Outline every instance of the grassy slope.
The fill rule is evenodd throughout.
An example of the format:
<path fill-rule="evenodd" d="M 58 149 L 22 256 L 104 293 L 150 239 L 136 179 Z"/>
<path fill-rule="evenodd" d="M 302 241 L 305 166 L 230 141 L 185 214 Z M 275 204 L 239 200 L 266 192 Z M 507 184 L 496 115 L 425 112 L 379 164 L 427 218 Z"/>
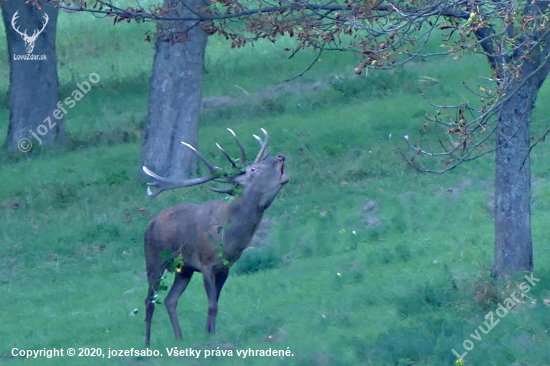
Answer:
<path fill-rule="evenodd" d="M 429 140 L 436 132 L 422 133 L 423 115 L 431 109 L 415 93 L 419 76 L 427 75 L 441 81 L 427 91 L 441 103 L 460 100 L 462 79 L 473 81 L 484 65 L 479 59 L 441 60 L 391 74 L 374 74 L 352 79 L 353 57 L 329 53 L 299 82 L 312 82 L 333 74 L 341 77 L 328 90 L 296 96 L 288 94 L 267 102 L 205 113 L 199 138 L 202 149 L 211 152 L 215 140 L 235 151 L 225 127 L 234 127 L 249 150 L 257 148 L 250 136 L 263 126 L 271 133 L 272 151 L 286 154 L 291 181 L 267 213 L 276 224 L 265 247 L 248 251 L 236 265 L 221 297 L 216 337 L 203 334 L 207 305 L 199 274 L 182 297 L 179 308 L 184 342 L 175 342 L 163 305 L 156 308 L 152 347 L 166 354 L 163 358 L 125 357 L 100 363 L 131 365 L 181 364 L 182 360 L 167 357 L 165 347 L 291 349 L 293 358 L 201 358 L 184 364 L 263 365 L 405 365 L 412 359 L 416 365 L 453 365 L 452 347 L 462 353 L 462 342 L 481 324 L 485 313 L 474 301 L 471 285 L 479 280 L 480 264 L 490 267 L 493 248 L 492 216 L 486 206 L 492 189 L 493 165 L 490 157 L 442 176 L 422 175 L 410 170 L 395 151 L 404 133 L 416 141 Z M 48 151 L 22 158 L 4 153 L 0 189 L 2 220 L 0 227 L 0 291 L 5 295 L 0 311 L 0 355 L 9 355 L 13 346 L 23 349 L 97 347 L 118 349 L 143 348 L 143 301 L 147 287 L 143 272 L 142 234 L 152 214 L 181 201 L 199 202 L 220 197 L 199 188 L 168 192 L 152 200 L 144 195 L 144 184 L 137 180 L 139 137 L 146 116 L 149 72 L 154 48 L 142 40 L 147 26 L 123 25 L 112 28 L 109 22 L 62 13 L 59 38 L 60 76 L 65 96 L 92 71 L 101 75 L 101 86 L 94 89 L 66 116 L 71 146 L 70 151 Z M 547 347 L 550 318 L 541 300 L 549 297 L 548 199 L 550 192 L 547 144 L 534 151 L 533 227 L 536 272 L 541 284 L 529 293 L 538 301 L 537 307 L 520 306 L 480 341 L 465 359 L 468 365 L 550 364 L 550 352 Z M 314 55 L 307 52 L 288 62 L 279 45 L 259 44 L 254 48 L 229 51 L 224 41 L 214 38 L 209 42 L 203 95 L 239 97 L 267 89 L 304 70 Z M 544 131 L 549 89 L 542 89 L 534 119 L 533 134 Z M 372 213 L 381 223 L 367 228 L 360 208 L 369 200 L 377 203 Z M 63 358 L 35 364 L 99 364 L 96 358 Z M 6 136 L 8 114 L 5 96 L 0 109 L 0 136 Z M 1 72 L 0 93 L 7 92 L 7 73 Z M 8 364 L 17 365 L 26 361 L 0 358 Z M 447 190 L 465 187 L 457 196 Z"/>

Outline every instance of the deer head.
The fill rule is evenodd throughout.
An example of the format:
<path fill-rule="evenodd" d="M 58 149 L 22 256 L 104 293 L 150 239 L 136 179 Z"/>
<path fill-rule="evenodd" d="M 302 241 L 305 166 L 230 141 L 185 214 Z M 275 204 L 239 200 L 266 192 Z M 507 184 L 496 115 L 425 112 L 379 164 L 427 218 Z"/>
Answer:
<path fill-rule="evenodd" d="M 38 36 L 45 28 L 47 24 L 49 19 L 47 14 L 44 14 L 45 22 L 43 22 L 43 26 L 41 30 L 40 31 L 34 30 L 33 35 L 29 37 L 26 33 L 26 29 L 23 33 L 19 31 L 18 27 L 16 27 L 15 22 L 18 17 L 18 11 L 16 11 L 16 12 L 12 18 L 12 22 L 11 23 L 14 30 L 21 35 L 25 43 L 25 46 L 27 53 L 32 53 L 34 46 L 36 40 Z"/>
<path fill-rule="evenodd" d="M 289 181 L 289 177 L 284 174 L 284 156 L 280 155 L 267 159 L 266 157 L 269 153 L 267 149 L 269 136 L 266 131 L 261 129 L 265 136 L 264 142 L 256 135 L 252 135 L 261 145 L 260 151 L 252 164 L 239 171 L 237 164 L 219 144 L 215 144 L 223 153 L 229 161 L 233 170 L 239 172 L 231 174 L 213 165 L 199 152 L 191 145 L 185 142 L 181 143 L 194 151 L 193 152 L 209 167 L 210 174 L 203 177 L 187 180 L 176 180 L 164 178 L 159 176 L 144 166 L 143 171 L 155 180 L 148 184 L 147 195 L 153 197 L 166 190 L 197 185 L 213 181 L 221 183 L 233 184 L 232 188 L 226 189 L 208 188 L 213 191 L 234 196 L 237 187 L 242 187 L 242 196 L 254 198 L 258 202 L 258 207 L 267 208 L 284 185 Z M 246 165 L 246 155 L 243 147 L 233 131 L 228 128 L 241 150 L 241 163 Z M 157 187 L 156 191 L 151 190 L 151 186 Z"/>
<path fill-rule="evenodd" d="M 177 301 L 187 286 L 194 272 L 202 272 L 209 303 L 209 307 L 206 330 L 214 334 L 218 299 L 232 264 L 237 261 L 248 245 L 265 211 L 271 204 L 284 185 L 289 182 L 289 177 L 285 173 L 285 156 L 279 155 L 269 158 L 268 144 L 269 136 L 263 128 L 264 140 L 254 134 L 255 139 L 260 143 L 260 150 L 252 164 L 246 166 L 246 155 L 242 145 L 233 131 L 229 129 L 241 152 L 241 157 L 238 163 L 218 144 L 217 146 L 229 161 L 231 168 L 225 170 L 212 164 L 192 146 L 184 142 L 181 143 L 191 149 L 208 168 L 211 173 L 202 177 L 184 180 L 167 179 L 159 176 L 144 166 L 143 171 L 155 180 L 148 184 L 147 194 L 153 197 L 166 190 L 214 182 L 232 185 L 225 189 L 206 187 L 214 191 L 235 196 L 234 202 L 210 201 L 198 205 L 184 204 L 167 209 L 153 219 L 147 228 L 144 236 L 146 265 L 149 287 L 148 295 L 145 301 L 146 307 L 146 345 L 149 346 L 151 323 L 154 307 L 154 299 L 159 286 L 159 279 L 166 268 L 171 268 L 176 271 L 173 286 L 165 299 L 165 303 L 176 337 L 182 337 L 176 312 Z"/>

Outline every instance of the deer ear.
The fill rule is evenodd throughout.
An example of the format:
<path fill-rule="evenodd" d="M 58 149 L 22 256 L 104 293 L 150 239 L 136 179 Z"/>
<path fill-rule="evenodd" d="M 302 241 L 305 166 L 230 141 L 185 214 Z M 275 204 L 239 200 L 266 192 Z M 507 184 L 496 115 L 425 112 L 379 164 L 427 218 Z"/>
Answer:
<path fill-rule="evenodd" d="M 244 174 L 241 174 L 232 178 L 232 182 L 237 185 L 244 187 L 247 186 L 249 179 L 248 174 L 246 173 L 242 173 Z"/>

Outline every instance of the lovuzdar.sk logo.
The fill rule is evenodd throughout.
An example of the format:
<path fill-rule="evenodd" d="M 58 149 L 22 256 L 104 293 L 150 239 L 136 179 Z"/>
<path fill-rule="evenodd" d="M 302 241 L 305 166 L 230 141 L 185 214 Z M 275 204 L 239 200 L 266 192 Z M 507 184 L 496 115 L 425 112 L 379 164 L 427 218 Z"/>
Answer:
<path fill-rule="evenodd" d="M 42 33 L 48 23 L 49 18 L 47 14 L 44 14 L 45 23 L 44 21 L 43 24 L 42 29 L 38 30 L 34 30 L 32 36 L 27 35 L 27 29 L 23 32 L 20 31 L 18 26 L 16 26 L 16 19 L 19 18 L 17 10 L 12 19 L 11 24 L 14 30 L 21 36 L 25 43 L 25 48 L 27 52 L 27 55 L 14 55 L 14 60 L 47 60 L 46 55 L 32 55 L 33 50 L 38 36 Z"/>

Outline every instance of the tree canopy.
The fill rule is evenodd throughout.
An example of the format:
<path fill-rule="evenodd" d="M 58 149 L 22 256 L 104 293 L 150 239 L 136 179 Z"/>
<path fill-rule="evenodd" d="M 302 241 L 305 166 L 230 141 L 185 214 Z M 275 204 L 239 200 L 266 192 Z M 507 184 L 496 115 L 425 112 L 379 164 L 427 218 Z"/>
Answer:
<path fill-rule="evenodd" d="M 492 75 L 483 75 L 479 86 L 466 86 L 478 99 L 479 103 L 460 103 L 456 105 L 439 105 L 430 101 L 435 112 L 426 116 L 425 130 L 432 124 L 442 125 L 446 137 L 440 140 L 440 151 L 429 151 L 406 140 L 418 155 L 445 159 L 443 171 L 452 169 L 462 162 L 470 161 L 495 150 L 496 146 L 486 149 L 484 143 L 496 132 L 499 110 L 524 84 L 547 64 L 549 54 L 545 49 L 549 36 L 550 13 L 546 2 L 514 1 L 404 1 L 348 0 L 340 1 L 326 0 L 272 1 L 212 0 L 208 7 L 191 9 L 183 2 L 170 6 L 128 7 L 118 6 L 111 2 L 91 1 L 54 1 L 62 8 L 114 17 L 114 23 L 125 21 L 156 21 L 160 30 L 161 25 L 176 21 L 187 21 L 188 27 L 171 32 L 163 32 L 157 36 L 174 43 L 187 41 L 189 29 L 199 26 L 209 34 L 219 34 L 231 41 L 231 47 L 240 47 L 260 39 L 276 41 L 277 37 L 287 35 L 297 40 L 297 47 L 289 51 L 291 56 L 305 48 L 354 52 L 359 57 L 355 73 L 360 74 L 366 69 L 388 69 L 398 67 L 413 59 L 426 60 L 433 57 L 448 55 L 458 59 L 469 53 L 482 54 L 486 57 L 493 71 Z M 436 52 L 429 50 L 428 43 L 435 36 L 442 45 Z M 432 171 L 421 166 L 413 157 L 409 162 L 421 171 Z M 522 72 L 526 64 L 532 65 L 527 72 Z"/>

